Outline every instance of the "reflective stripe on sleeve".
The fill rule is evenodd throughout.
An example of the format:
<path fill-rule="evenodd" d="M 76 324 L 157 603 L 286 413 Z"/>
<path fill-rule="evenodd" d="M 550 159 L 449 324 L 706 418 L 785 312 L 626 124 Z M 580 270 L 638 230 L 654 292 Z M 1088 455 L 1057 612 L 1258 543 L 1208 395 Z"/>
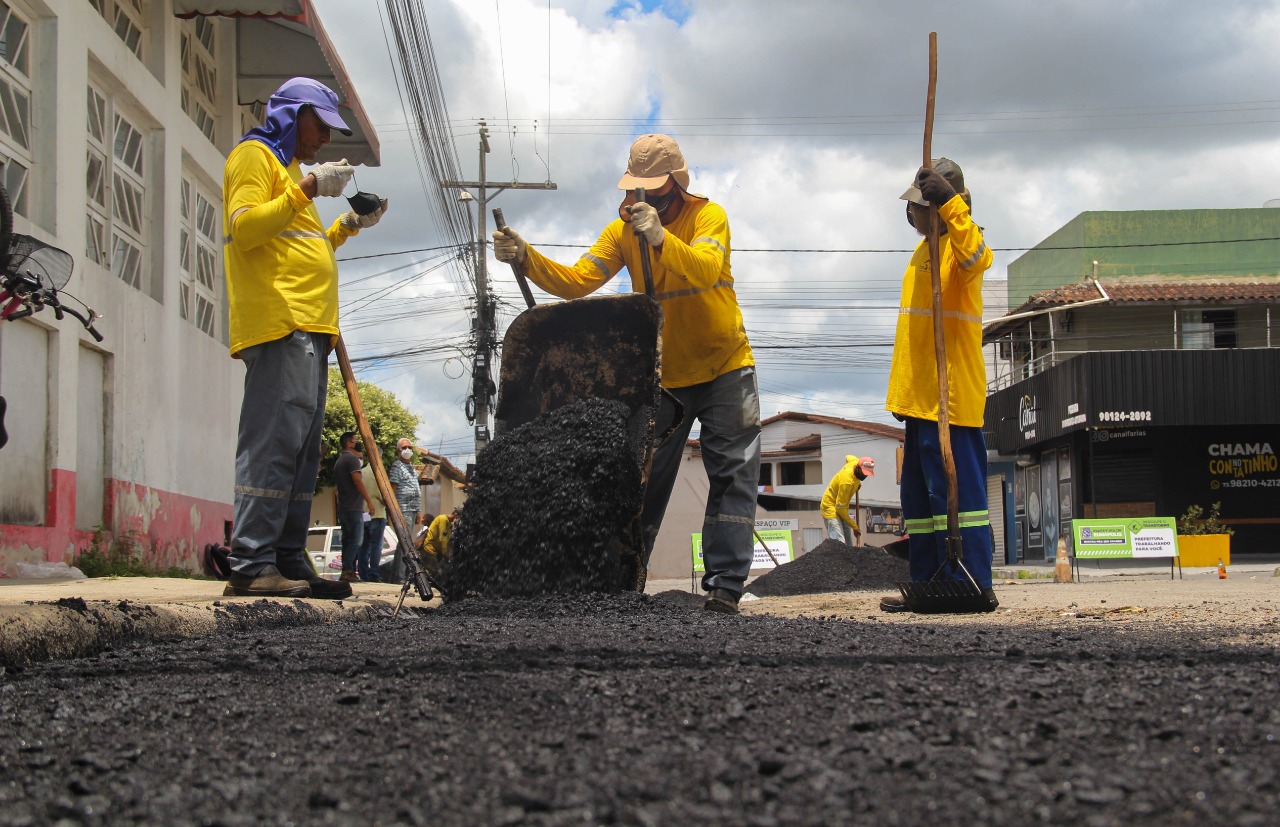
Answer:
<path fill-rule="evenodd" d="M 706 288 L 692 288 L 676 291 L 670 291 L 657 294 L 655 298 L 660 301 L 696 295 L 715 289 L 732 287 L 732 281 L 721 279 L 710 287 Z"/>
<path fill-rule="evenodd" d="M 611 277 L 607 267 L 601 259 L 589 253 L 585 253 L 580 257 L 579 261 L 586 261 L 593 265 L 606 279 Z"/>
<path fill-rule="evenodd" d="M 962 262 L 961 261 L 959 267 L 966 269 L 971 267 L 979 261 L 982 255 L 987 249 L 985 242 L 982 242 L 977 250 L 968 258 Z"/>

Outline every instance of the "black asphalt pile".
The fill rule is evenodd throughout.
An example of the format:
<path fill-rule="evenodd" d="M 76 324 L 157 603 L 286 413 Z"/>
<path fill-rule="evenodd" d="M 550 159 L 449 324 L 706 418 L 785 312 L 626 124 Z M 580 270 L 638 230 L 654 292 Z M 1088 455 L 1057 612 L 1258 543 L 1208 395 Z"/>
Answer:
<path fill-rule="evenodd" d="M 617 586 L 618 553 L 611 543 L 638 515 L 642 499 L 641 446 L 630 423 L 631 411 L 625 404 L 611 400 L 593 399 L 560 408 L 497 439 L 477 457 L 472 494 L 461 512 L 451 540 L 450 559 L 440 575 L 451 600 L 471 593 L 507 597 L 573 592 L 610 591 Z"/>
<path fill-rule="evenodd" d="M 761 597 L 797 595 L 885 588 L 890 588 L 910 579 L 908 564 L 876 548 L 867 546 L 854 548 L 842 542 L 829 539 L 795 560 L 778 567 L 748 584 L 746 591 Z"/>

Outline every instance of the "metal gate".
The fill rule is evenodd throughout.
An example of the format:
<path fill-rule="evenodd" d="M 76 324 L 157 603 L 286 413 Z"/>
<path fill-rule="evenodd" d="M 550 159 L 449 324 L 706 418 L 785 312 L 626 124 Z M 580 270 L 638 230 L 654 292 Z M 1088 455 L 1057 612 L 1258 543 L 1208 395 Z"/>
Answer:
<path fill-rule="evenodd" d="M 987 477 L 986 483 L 989 514 L 993 538 L 993 565 L 1007 565 L 1006 554 L 1006 540 L 1003 486 L 1003 475 L 996 475 Z"/>
<path fill-rule="evenodd" d="M 825 540 L 825 528 L 806 528 L 803 528 L 803 535 L 802 539 L 804 551 L 807 552 L 815 548 Z"/>

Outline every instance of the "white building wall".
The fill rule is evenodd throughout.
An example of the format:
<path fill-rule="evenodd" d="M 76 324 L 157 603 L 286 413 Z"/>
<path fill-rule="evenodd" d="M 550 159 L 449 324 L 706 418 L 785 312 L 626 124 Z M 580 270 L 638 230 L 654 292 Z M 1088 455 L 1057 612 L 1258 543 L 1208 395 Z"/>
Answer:
<path fill-rule="evenodd" d="M 139 531 L 155 564 L 190 564 L 203 545 L 222 537 L 222 520 L 230 518 L 236 429 L 243 382 L 243 366 L 229 357 L 225 341 L 225 293 L 218 245 L 216 340 L 179 316 L 179 193 L 183 174 L 194 177 L 219 200 L 224 158 L 241 128 L 234 92 L 234 21 L 215 17 L 219 90 L 215 147 L 181 108 L 180 27 L 168 0 L 147 3 L 146 62 L 139 60 L 86 0 L 8 0 L 32 22 L 33 166 L 30 182 L 30 219 L 16 217 L 15 229 L 72 253 L 76 269 L 65 289 L 103 315 L 97 326 L 105 339 L 99 345 L 69 317 L 58 324 L 48 310 L 31 320 L 4 323 L 48 329 L 47 487 L 48 500 L 56 506 L 34 526 L 14 527 L 0 517 L 0 565 L 28 559 L 62 560 L 86 545 L 85 527 L 103 523 L 118 531 Z M 144 136 L 145 238 L 143 290 L 135 289 L 86 256 L 86 208 L 87 87 L 91 83 L 118 102 Z M 0 468 L 0 503 L 12 495 L 19 478 L 6 470 L 15 454 L 8 446 Z M 19 337 L 0 332 L 5 365 L 24 356 L 7 352 Z M 106 476 L 95 500 L 93 482 L 73 478 L 83 465 L 86 473 Z M 4 374 L 0 375 L 11 409 L 25 404 Z M 107 512 L 88 516 L 77 508 L 77 492 L 85 492 L 88 508 Z M 80 422 L 80 416 L 99 417 L 102 422 Z M 19 432 L 10 438 L 30 439 L 35 435 Z"/>

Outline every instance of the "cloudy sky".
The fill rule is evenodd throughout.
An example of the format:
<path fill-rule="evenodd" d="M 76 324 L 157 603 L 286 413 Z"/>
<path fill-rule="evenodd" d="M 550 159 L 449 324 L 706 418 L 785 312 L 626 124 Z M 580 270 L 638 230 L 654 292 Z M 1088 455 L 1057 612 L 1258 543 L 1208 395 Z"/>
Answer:
<path fill-rule="evenodd" d="M 988 281 L 1002 280 L 1007 264 L 1081 211 L 1256 207 L 1279 195 L 1280 51 L 1280 6 L 1264 0 L 1130 0 L 915 2 L 708 0 L 423 0 L 462 177 L 477 178 L 478 121 L 489 123 L 488 180 L 555 181 L 557 191 L 505 192 L 492 203 L 525 238 L 562 262 L 571 263 L 615 214 L 628 145 L 639 134 L 664 131 L 678 139 L 692 170 L 693 188 L 726 207 L 732 228 L 734 278 L 759 366 L 763 416 L 790 410 L 881 421 L 900 279 L 915 237 L 898 198 L 921 162 L 929 31 L 939 33 L 939 76 L 933 149 L 963 165 L 977 218 L 997 256 Z M 467 337 L 470 303 L 448 251 L 388 254 L 434 247 L 448 241 L 427 213 L 430 182 L 419 172 L 378 2 L 313 1 L 382 140 L 382 167 L 358 171 L 359 185 L 393 199 L 383 224 L 343 248 L 343 330 L 354 358 L 412 352 L 357 364 L 357 374 L 392 391 L 423 419 L 419 443 L 465 462 L 473 435 L 463 411 L 470 365 L 459 350 Z M 490 257 L 487 264 L 502 304 L 501 327 L 524 306 L 507 268 Z M 625 274 L 605 289 L 629 290 Z"/>

